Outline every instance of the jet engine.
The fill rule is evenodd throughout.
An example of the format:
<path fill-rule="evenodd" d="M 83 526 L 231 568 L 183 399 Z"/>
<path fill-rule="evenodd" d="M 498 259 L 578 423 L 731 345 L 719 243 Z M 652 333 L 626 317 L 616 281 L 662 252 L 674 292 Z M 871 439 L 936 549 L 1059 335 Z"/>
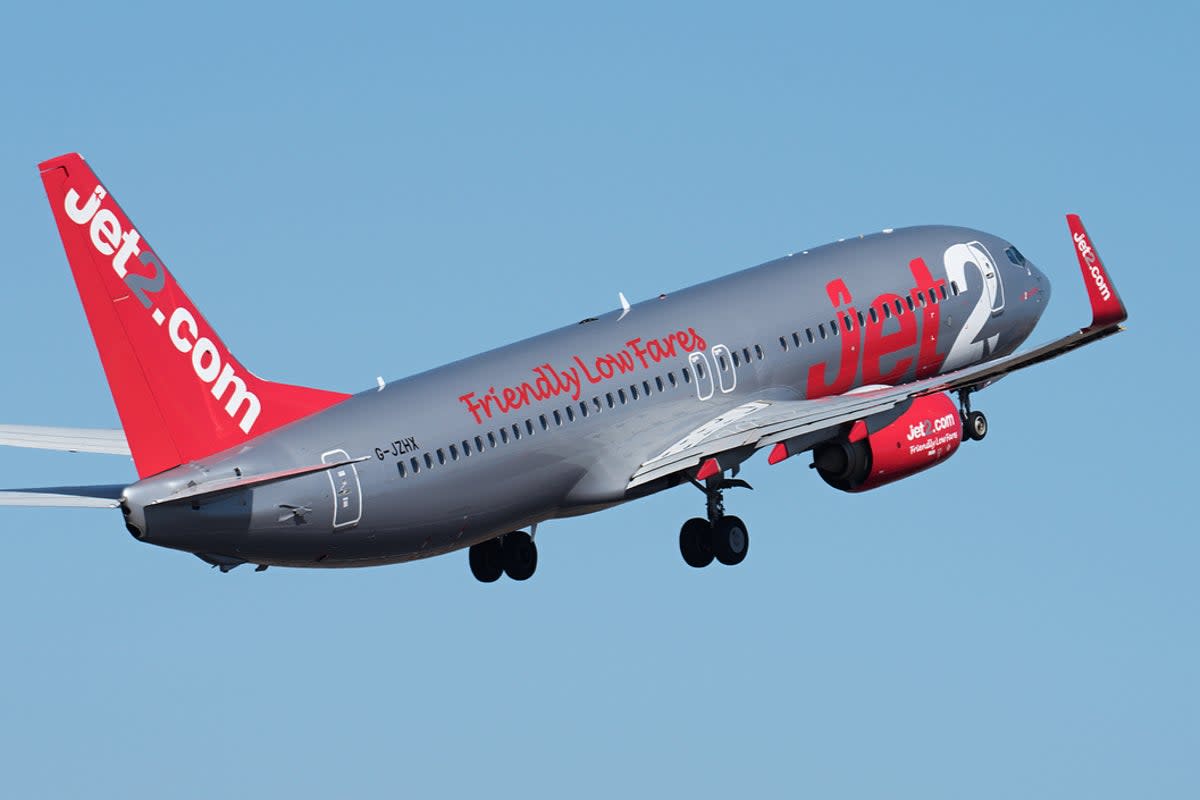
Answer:
<path fill-rule="evenodd" d="M 868 421 L 862 420 L 854 423 L 848 433 L 814 447 L 813 465 L 824 480 L 833 487 L 846 492 L 861 492 L 887 484 L 929 468 L 949 458 L 958 448 L 962 440 L 963 429 L 961 418 L 953 400 L 944 393 L 916 398 L 907 410 L 887 424 L 872 432 Z"/>

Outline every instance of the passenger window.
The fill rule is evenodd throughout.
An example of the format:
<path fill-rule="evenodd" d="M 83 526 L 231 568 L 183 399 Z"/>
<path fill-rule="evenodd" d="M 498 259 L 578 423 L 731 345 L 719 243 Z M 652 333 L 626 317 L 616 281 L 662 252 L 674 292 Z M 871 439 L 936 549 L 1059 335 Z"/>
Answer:
<path fill-rule="evenodd" d="M 627 403 L 626 395 L 623 389 L 618 389 L 617 393 L 620 403 L 623 405 Z"/>
<path fill-rule="evenodd" d="M 651 390 L 650 385 L 648 381 L 643 381 L 644 395 L 648 396 L 652 393 Z"/>
<path fill-rule="evenodd" d="M 903 315 L 903 307 L 902 303 L 898 298 L 894 302 L 895 307 L 897 316 Z"/>
<path fill-rule="evenodd" d="M 823 323 L 819 323 L 818 328 L 819 334 L 821 339 L 827 339 L 827 334 Z"/>
<path fill-rule="evenodd" d="M 797 348 L 801 347 L 801 340 L 799 335 L 797 332 L 793 332 L 792 336 L 794 343 Z M 810 334 L 809 339 L 811 343 L 812 339 Z"/>
<path fill-rule="evenodd" d="M 735 368 L 740 366 L 740 360 L 738 354 L 735 352 L 731 353 L 733 364 Z"/>
<path fill-rule="evenodd" d="M 532 420 L 526 420 L 525 422 L 527 433 L 532 436 L 535 432 L 535 428 Z"/>
<path fill-rule="evenodd" d="M 685 367 L 681 369 L 681 372 L 684 382 L 690 384 L 691 380 L 690 372 L 688 368 Z"/>
<path fill-rule="evenodd" d="M 937 296 L 934 290 L 930 289 L 928 292 L 929 301 L 936 305 L 938 301 Z"/>
<path fill-rule="evenodd" d="M 756 344 L 754 347 L 755 353 L 759 360 L 764 360 L 765 356 L 764 352 L 760 346 Z"/>
<path fill-rule="evenodd" d="M 831 335 L 835 336 L 839 336 L 839 327 L 836 320 L 831 320 L 830 327 L 830 331 Z"/>
<path fill-rule="evenodd" d="M 539 415 L 539 420 L 543 430 L 548 430 L 549 424 L 545 414 Z"/>
<path fill-rule="evenodd" d="M 463 440 L 462 443 L 463 452 L 464 456 L 469 456 L 473 453 L 467 440 Z"/>
<path fill-rule="evenodd" d="M 632 385 L 630 387 L 630 395 L 633 401 L 639 399 L 638 391 L 636 386 Z"/>
<path fill-rule="evenodd" d="M 877 313 L 874 307 L 868 308 L 868 313 L 872 323 L 874 324 L 878 324 L 879 318 Z"/>
<path fill-rule="evenodd" d="M 779 341 L 781 348 L 784 352 L 787 352 L 788 348 L 787 340 L 784 336 L 779 337 Z"/>
<path fill-rule="evenodd" d="M 959 288 L 956 281 L 951 281 L 951 293 L 956 296 L 959 294 Z"/>
<path fill-rule="evenodd" d="M 890 307 L 886 304 L 882 304 L 881 308 L 885 319 L 890 319 L 892 315 L 891 314 Z"/>
<path fill-rule="evenodd" d="M 555 426 L 562 426 L 563 422 L 562 423 L 562 418 L 558 410 L 553 410 L 553 417 L 555 421 Z"/>
<path fill-rule="evenodd" d="M 719 369 L 723 371 L 727 369 L 726 363 L 723 354 L 717 356 L 717 360 L 719 367 Z"/>
<path fill-rule="evenodd" d="M 606 395 L 606 400 L 609 408 L 611 409 L 615 407 L 615 403 L 613 394 L 609 391 Z"/>
<path fill-rule="evenodd" d="M 478 452 L 482 453 L 484 449 L 483 441 L 480 436 L 476 436 L 475 439 L 476 448 Z"/>
<path fill-rule="evenodd" d="M 584 418 L 588 416 L 588 408 L 586 402 L 580 402 L 579 406 L 581 414 Z"/>
<path fill-rule="evenodd" d="M 401 478 L 406 477 L 406 470 L 405 465 L 403 461 L 398 461 L 397 464 L 398 472 Z"/>
<path fill-rule="evenodd" d="M 443 465 L 446 463 L 446 459 L 445 454 L 442 448 L 438 448 L 436 451 L 437 459 L 439 464 Z"/>
<path fill-rule="evenodd" d="M 668 372 L 667 375 L 669 383 L 673 387 L 677 387 L 677 381 L 675 376 L 673 372 Z"/>
<path fill-rule="evenodd" d="M 860 328 L 865 327 L 866 319 L 862 311 L 857 311 L 857 317 L 858 323 Z"/>
<path fill-rule="evenodd" d="M 852 318 L 847 314 L 842 317 L 843 325 L 845 332 L 852 332 L 853 328 Z"/>
<path fill-rule="evenodd" d="M 599 397 L 594 397 L 592 400 L 593 403 L 597 412 L 601 412 L 603 408 L 603 405 Z"/>
<path fill-rule="evenodd" d="M 905 298 L 909 311 L 915 311 L 915 306 L 911 295 Z"/>
<path fill-rule="evenodd" d="M 811 328 L 806 328 L 805 331 L 806 336 L 810 344 L 815 343 L 815 338 Z"/>
<path fill-rule="evenodd" d="M 568 422 L 573 422 L 575 419 L 575 415 L 572 407 L 568 406 L 565 410 Z"/>
<path fill-rule="evenodd" d="M 744 357 L 745 363 L 749 364 L 751 360 L 751 356 L 750 353 L 749 348 L 743 348 L 742 352 Z"/>
<path fill-rule="evenodd" d="M 418 474 L 420 470 L 420 466 L 417 457 L 412 457 L 410 460 L 410 464 L 413 474 Z"/>
<path fill-rule="evenodd" d="M 433 461 L 431 455 L 425 452 L 424 457 L 425 466 L 431 469 L 433 465 Z"/>
<path fill-rule="evenodd" d="M 518 424 L 512 424 L 511 427 L 514 439 L 519 440 L 521 436 L 520 428 Z"/>
<path fill-rule="evenodd" d="M 917 297 L 919 303 L 922 308 L 927 306 L 926 298 L 924 293 L 918 292 Z"/>
<path fill-rule="evenodd" d="M 503 444 L 509 444 L 509 438 L 507 429 L 502 427 L 499 430 L 500 439 Z"/>
<path fill-rule="evenodd" d="M 938 287 L 939 294 L 942 300 L 947 300 L 947 292 L 946 288 L 944 284 L 943 284 Z"/>
<path fill-rule="evenodd" d="M 487 436 L 490 447 L 495 448 L 497 445 L 497 441 L 494 433 L 490 431 L 487 434 Z"/>
<path fill-rule="evenodd" d="M 698 379 L 704 379 L 704 373 L 703 362 L 697 361 L 694 366 L 696 373 Z M 636 400 L 636 394 L 635 397 Z"/>
<path fill-rule="evenodd" d="M 665 387 L 661 376 L 656 376 L 655 380 L 655 384 L 659 392 L 663 392 Z"/>
<path fill-rule="evenodd" d="M 456 445 L 450 444 L 448 448 L 451 460 L 457 461 L 459 457 L 458 451 Z"/>

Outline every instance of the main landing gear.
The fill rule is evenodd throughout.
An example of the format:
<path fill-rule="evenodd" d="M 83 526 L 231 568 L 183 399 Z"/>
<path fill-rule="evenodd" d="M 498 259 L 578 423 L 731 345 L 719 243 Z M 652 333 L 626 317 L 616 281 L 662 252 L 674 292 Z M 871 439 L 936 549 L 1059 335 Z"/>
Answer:
<path fill-rule="evenodd" d="M 469 562 L 472 573 L 477 580 L 486 583 L 495 582 L 505 573 L 513 580 L 524 581 L 533 576 L 537 566 L 537 547 L 531 536 L 523 531 L 516 531 L 469 547 Z"/>
<path fill-rule="evenodd" d="M 972 440 L 981 441 L 986 437 L 988 430 L 988 423 L 984 414 L 979 411 L 972 411 L 970 405 L 970 389 L 961 389 L 959 395 L 961 408 L 960 412 L 966 437 Z"/>
<path fill-rule="evenodd" d="M 739 517 L 724 514 L 723 489 L 737 487 L 752 488 L 742 480 L 724 479 L 721 475 L 708 479 L 703 486 L 696 481 L 691 482 L 706 494 L 707 518 L 693 518 L 684 523 L 680 531 L 679 544 L 684 561 L 690 566 L 696 568 L 706 567 L 715 559 L 725 565 L 735 565 L 741 563 L 747 555 L 749 544 L 749 535 L 745 524 Z"/>

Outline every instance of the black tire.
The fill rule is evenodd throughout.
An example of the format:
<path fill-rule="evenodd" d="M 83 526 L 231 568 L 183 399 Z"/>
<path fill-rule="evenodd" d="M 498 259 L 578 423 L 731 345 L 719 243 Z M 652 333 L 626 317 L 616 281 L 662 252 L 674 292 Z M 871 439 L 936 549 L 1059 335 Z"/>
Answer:
<path fill-rule="evenodd" d="M 472 574 L 478 581 L 486 583 L 496 582 L 503 573 L 503 556 L 501 540 L 497 538 L 474 545 L 469 548 L 469 561 Z"/>
<path fill-rule="evenodd" d="M 741 563 L 746 557 L 749 546 L 749 537 L 747 529 L 741 519 L 735 516 L 724 516 L 713 527 L 712 548 L 716 559 L 722 564 L 731 566 Z"/>
<path fill-rule="evenodd" d="M 712 562 L 714 557 L 711 544 L 712 530 L 710 523 L 706 520 L 701 518 L 693 518 L 686 521 L 682 527 L 679 536 L 679 545 L 681 554 L 685 562 L 693 568 L 702 568 L 707 566 Z"/>
<path fill-rule="evenodd" d="M 976 441 L 981 441 L 986 437 L 988 430 L 988 424 L 985 415 L 979 411 L 972 411 L 968 416 L 966 422 L 966 431 L 969 438 Z"/>
<path fill-rule="evenodd" d="M 523 532 L 512 532 L 503 537 L 503 559 L 504 571 L 512 580 L 521 581 L 529 579 L 536 572 L 537 562 L 537 550 L 536 545 L 528 534 Z"/>

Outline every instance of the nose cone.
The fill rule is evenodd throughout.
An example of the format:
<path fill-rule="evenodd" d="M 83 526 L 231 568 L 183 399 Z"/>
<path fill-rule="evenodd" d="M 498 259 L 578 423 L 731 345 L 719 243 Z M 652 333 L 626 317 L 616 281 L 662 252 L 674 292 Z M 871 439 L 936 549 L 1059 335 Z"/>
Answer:
<path fill-rule="evenodd" d="M 1027 262 L 1030 275 L 1027 290 L 1033 293 L 1033 297 L 1037 299 L 1041 307 L 1038 313 L 1039 316 L 1049 302 L 1051 295 L 1051 284 L 1049 278 L 1031 262 Z"/>

